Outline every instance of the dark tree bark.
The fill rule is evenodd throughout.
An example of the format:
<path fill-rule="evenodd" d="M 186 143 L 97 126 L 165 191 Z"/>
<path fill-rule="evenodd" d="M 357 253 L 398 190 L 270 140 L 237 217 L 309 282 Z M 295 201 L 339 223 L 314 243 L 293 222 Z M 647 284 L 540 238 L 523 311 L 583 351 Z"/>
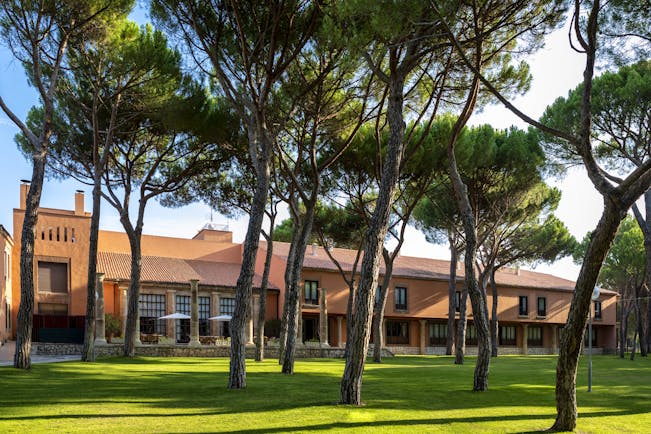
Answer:
<path fill-rule="evenodd" d="M 372 318 L 372 305 L 379 272 L 379 262 L 384 239 L 386 235 L 393 196 L 398 178 L 400 165 L 404 151 L 404 138 L 405 124 L 403 118 L 403 100 L 405 75 L 394 70 L 397 65 L 393 64 L 389 91 L 387 115 L 389 127 L 389 136 L 387 150 L 375 209 L 371 218 L 366 235 L 364 253 L 360 271 L 360 279 L 355 300 L 353 324 L 347 340 L 348 352 L 340 389 L 340 403 L 361 405 L 361 391 L 363 371 L 368 348 Z M 392 56 L 394 63 L 396 58 Z"/>
<path fill-rule="evenodd" d="M 84 344 L 82 350 L 82 361 L 92 362 L 95 361 L 95 354 L 94 347 L 96 319 L 96 286 L 97 280 L 96 276 L 97 264 L 98 235 L 99 229 L 101 202 L 101 173 L 96 173 L 94 177 L 94 185 L 92 195 L 93 200 L 89 240 L 89 252 L 87 282 L 87 294 L 86 321 L 84 335 Z"/>
<path fill-rule="evenodd" d="M 292 264 L 288 263 L 287 266 L 292 268 L 290 288 L 286 288 L 286 302 L 289 306 L 288 315 L 286 345 L 284 349 L 282 373 L 287 374 L 293 374 L 297 335 L 300 331 L 298 327 L 300 313 L 300 306 L 302 267 L 308 242 L 312 231 L 312 227 L 316 208 L 316 201 L 309 201 L 305 203 L 306 210 L 296 241 L 296 248 Z"/>
<path fill-rule="evenodd" d="M 294 222 L 294 226 L 292 234 L 292 241 L 290 242 L 290 246 L 286 263 L 285 275 L 284 276 L 286 289 L 289 288 L 294 280 L 292 274 L 294 271 L 294 267 L 288 265 L 294 263 L 295 259 L 297 244 L 293 241 L 298 238 L 299 230 L 297 209 L 297 205 L 295 202 L 293 208 L 290 203 L 290 210 L 297 210 L 292 212 L 292 217 Z M 283 366 L 284 358 L 284 354 L 286 346 L 288 333 L 288 324 L 290 313 L 290 303 L 287 302 L 287 290 L 285 294 L 285 299 L 283 303 L 283 312 L 281 322 L 279 345 L 279 358 L 278 363 Z"/>
<path fill-rule="evenodd" d="M 619 226 L 626 213 L 626 209 L 622 210 L 620 206 L 610 201 L 605 201 L 604 211 L 598 224 L 592 235 L 577 282 L 568 317 L 566 324 L 561 334 L 559 355 L 556 372 L 556 392 L 557 418 L 551 429 L 555 431 L 562 431 L 573 430 L 576 426 L 577 411 L 576 394 L 576 376 L 579 356 L 582 342 L 586 327 L 591 302 L 592 290 L 596 283 L 601 266 Z"/>
<path fill-rule="evenodd" d="M 641 357 L 646 357 L 647 355 L 645 343 L 644 330 L 644 326 L 643 313 L 641 307 L 640 301 L 641 297 L 641 286 L 636 286 L 634 298 L 633 303 L 635 311 L 636 323 L 635 332 L 639 339 L 640 353 Z M 635 345 L 632 352 L 635 353 Z"/>
<path fill-rule="evenodd" d="M 373 361 L 380 364 L 382 361 L 382 349 L 384 345 L 384 339 L 382 327 L 384 316 L 384 312 L 388 294 L 388 290 L 393 268 L 393 260 L 387 249 L 383 247 L 382 254 L 385 265 L 385 272 L 380 290 L 379 300 L 375 303 L 372 326 L 374 342 Z"/>
<path fill-rule="evenodd" d="M 448 237 L 450 246 L 450 262 L 448 288 L 448 314 L 447 327 L 446 350 L 446 355 L 451 355 L 454 347 L 454 341 L 455 329 L 454 331 L 456 312 L 456 271 L 458 260 L 458 254 L 456 244 L 455 236 L 449 233 Z"/>
<path fill-rule="evenodd" d="M 263 273 L 260 290 L 260 299 L 258 316 L 257 321 L 257 327 L 258 333 L 256 337 L 256 349 L 255 360 L 259 362 L 264 361 L 265 326 L 266 312 L 266 305 L 268 281 L 273 253 L 273 233 L 274 219 L 272 215 L 270 226 L 269 236 L 266 237 L 267 243 L 267 248 Z"/>
<path fill-rule="evenodd" d="M 462 291 L 460 304 L 459 317 L 457 328 L 456 340 L 455 359 L 454 364 L 464 364 L 467 320 L 467 306 L 468 292 L 465 286 Z"/>
<path fill-rule="evenodd" d="M 270 179 L 270 163 L 272 151 L 272 143 L 266 131 L 258 131 L 256 137 L 250 141 L 250 147 L 256 149 L 251 151 L 252 156 L 258 156 L 254 160 L 257 179 L 243 251 L 242 264 L 236 287 L 235 307 L 231 323 L 232 330 L 231 341 L 231 356 L 228 389 L 241 389 L 246 388 L 246 347 L 245 326 L 249 316 L 252 291 L 252 285 L 259 240 L 269 191 Z M 255 128 L 251 126 L 249 133 L 250 137 Z"/>
<path fill-rule="evenodd" d="M 35 229 L 38 217 L 39 207 L 42 190 L 46 160 L 46 147 L 39 152 L 35 151 L 32 158 L 33 168 L 31 182 L 28 193 L 26 207 L 21 235 L 20 276 L 21 299 L 17 316 L 16 333 L 16 345 L 14 357 L 14 368 L 29 369 L 31 365 L 31 352 L 34 305 L 34 259 Z"/>
<path fill-rule="evenodd" d="M 623 359 L 625 355 L 627 344 L 628 322 L 630 310 L 628 307 L 626 302 L 622 302 L 622 311 L 620 324 L 619 335 L 619 357 Z"/>
<path fill-rule="evenodd" d="M 142 261 L 141 252 L 142 219 L 139 218 L 135 228 L 132 226 L 127 214 L 121 215 L 121 221 L 126 232 L 130 243 L 131 258 L 130 282 L 128 287 L 127 308 L 127 315 L 125 329 L 125 337 L 123 351 L 124 357 L 135 357 L 135 344 L 139 339 L 140 330 L 137 326 L 139 317 L 139 299 Z"/>
<path fill-rule="evenodd" d="M 632 347 L 630 356 L 630 360 L 633 361 L 635 358 L 636 351 L 637 347 L 637 343 L 638 333 L 637 328 L 634 333 L 633 339 L 632 342 Z"/>
<path fill-rule="evenodd" d="M 495 280 L 495 274 L 496 270 L 493 268 L 490 274 L 490 279 L 492 299 L 491 327 L 491 357 L 497 357 L 498 355 L 499 322 L 498 317 L 498 295 L 497 288 Z"/>

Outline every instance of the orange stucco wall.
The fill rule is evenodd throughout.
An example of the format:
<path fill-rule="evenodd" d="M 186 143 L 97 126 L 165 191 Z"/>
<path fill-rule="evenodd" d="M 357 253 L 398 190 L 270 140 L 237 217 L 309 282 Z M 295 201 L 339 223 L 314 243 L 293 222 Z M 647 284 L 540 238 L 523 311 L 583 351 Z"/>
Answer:
<path fill-rule="evenodd" d="M 40 208 L 36 228 L 36 239 L 34 251 L 34 280 L 35 290 L 34 313 L 39 314 L 39 303 L 57 303 L 68 304 L 68 315 L 85 315 L 86 305 L 86 283 L 87 279 L 90 220 L 90 215 L 78 207 L 83 203 L 83 193 L 77 192 L 75 200 L 77 207 L 74 211 L 59 210 L 44 208 Z M 68 294 L 39 291 L 38 272 L 38 261 L 61 262 L 68 264 Z M 21 234 L 24 217 L 24 208 L 14 209 L 13 220 L 13 229 L 15 244 L 12 255 L 13 271 L 13 276 L 19 276 L 21 241 Z M 13 279 L 12 286 L 12 296 L 15 304 L 20 298 L 20 279 Z M 13 308 L 13 316 L 15 321 L 18 308 Z M 23 194 L 25 185 L 20 189 Z M 20 203 L 24 205 L 23 196 Z"/>
<path fill-rule="evenodd" d="M 12 301 L 12 269 L 11 265 L 12 261 L 12 250 L 13 242 L 4 231 L 4 227 L 0 227 L 0 344 L 11 337 L 14 322 L 7 320 L 6 314 L 8 310 L 10 318 L 14 309 Z"/>
<path fill-rule="evenodd" d="M 200 239 L 187 239 L 149 235 L 142 235 L 142 254 L 146 256 L 160 256 L 187 259 L 192 259 L 236 263 L 241 263 L 241 249 L 239 244 Z M 106 231 L 102 230 L 99 234 L 98 246 L 100 251 L 105 251 L 121 253 L 130 253 L 130 246 L 128 238 L 124 232 Z"/>

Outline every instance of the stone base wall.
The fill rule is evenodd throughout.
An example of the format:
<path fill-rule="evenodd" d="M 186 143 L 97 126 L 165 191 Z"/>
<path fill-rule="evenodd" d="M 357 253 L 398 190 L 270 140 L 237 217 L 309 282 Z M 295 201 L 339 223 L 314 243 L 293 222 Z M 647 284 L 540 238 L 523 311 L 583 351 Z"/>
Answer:
<path fill-rule="evenodd" d="M 206 345 L 198 347 L 191 347 L 184 345 L 140 345 L 135 347 L 135 355 L 145 357 L 230 357 L 230 346 L 222 346 Z M 344 358 L 345 348 L 328 347 L 309 346 L 296 346 L 296 358 Z M 34 353 L 41 355 L 81 355 L 82 345 L 69 344 L 34 343 Z M 95 345 L 95 353 L 97 357 L 122 356 L 123 344 Z M 272 358 L 278 358 L 278 346 L 270 345 L 265 348 L 265 357 Z M 246 348 L 246 358 L 255 358 L 255 346 L 249 344 Z M 393 357 L 392 353 L 384 348 L 382 357 Z"/>

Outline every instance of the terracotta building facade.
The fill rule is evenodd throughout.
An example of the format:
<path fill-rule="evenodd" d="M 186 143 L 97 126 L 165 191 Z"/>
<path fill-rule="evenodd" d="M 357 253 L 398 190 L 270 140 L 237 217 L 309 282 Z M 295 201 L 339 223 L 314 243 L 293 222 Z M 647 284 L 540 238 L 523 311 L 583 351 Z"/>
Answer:
<path fill-rule="evenodd" d="M 191 315 L 195 283 L 200 336 L 228 336 L 228 322 L 208 320 L 217 316 L 229 316 L 234 310 L 235 288 L 242 258 L 242 245 L 232 241 L 232 233 L 223 227 L 208 224 L 191 239 L 146 235 L 142 237 L 142 274 L 139 304 L 140 310 L 139 325 L 142 336 L 161 336 L 170 342 L 183 343 L 190 341 L 190 320 L 158 319 L 171 313 Z M 35 288 L 35 340 L 80 339 L 86 306 L 88 253 L 90 214 L 84 210 L 84 193 L 78 190 L 74 197 L 74 210 L 41 208 L 37 222 L 34 266 Z M 416 354 L 444 354 L 447 330 L 449 262 L 440 260 L 401 256 L 396 259 L 390 285 L 382 330 L 386 347 L 395 353 Z M 546 274 L 516 269 L 504 269 L 496 274 L 498 293 L 499 340 L 501 353 L 528 354 L 550 354 L 558 351 L 560 329 L 566 320 L 575 283 Z M 321 246 L 309 246 L 305 256 L 302 284 L 300 328 L 302 342 L 341 348 L 346 342 L 346 309 L 349 289 L 339 271 Z M 99 309 L 124 324 L 130 269 L 130 248 L 126 233 L 100 230 L 99 239 L 98 269 Z M 0 240 L 9 267 L 4 274 L 0 338 L 13 336 L 20 295 L 19 275 L 20 240 L 28 183 L 20 186 L 20 206 L 14 210 L 14 239 L 2 228 Z M 593 307 L 594 328 L 593 344 L 597 351 L 613 352 L 616 345 L 616 315 L 617 293 L 603 290 Z M 266 314 L 267 320 L 277 320 L 282 309 L 284 293 L 284 275 L 289 247 L 287 243 L 275 242 L 272 260 Z M 256 319 L 259 309 L 259 288 L 264 265 L 266 244 L 261 242 L 257 258 L 251 311 Z M 351 272 L 355 252 L 344 249 L 331 249 L 329 253 L 337 259 L 346 273 Z M 468 307 L 467 350 L 470 354 L 477 348 L 470 306 Z M 463 287 L 463 270 L 459 269 L 457 279 L 457 309 Z M 247 331 L 250 343 L 257 332 L 251 319 Z M 493 301 L 488 294 L 489 307 Z"/>

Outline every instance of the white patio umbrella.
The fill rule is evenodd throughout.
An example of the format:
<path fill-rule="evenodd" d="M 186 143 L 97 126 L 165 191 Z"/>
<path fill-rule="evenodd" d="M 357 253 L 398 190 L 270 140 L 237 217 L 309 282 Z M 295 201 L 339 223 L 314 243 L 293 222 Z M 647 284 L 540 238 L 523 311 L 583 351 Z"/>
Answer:
<path fill-rule="evenodd" d="M 208 318 L 209 320 L 220 321 L 229 321 L 233 318 L 232 317 L 231 315 L 217 315 L 219 316 L 215 316 Z"/>
<path fill-rule="evenodd" d="M 159 319 L 191 319 L 191 316 L 189 315 L 184 314 L 180 313 L 176 312 L 178 313 L 169 314 L 158 318 Z"/>

